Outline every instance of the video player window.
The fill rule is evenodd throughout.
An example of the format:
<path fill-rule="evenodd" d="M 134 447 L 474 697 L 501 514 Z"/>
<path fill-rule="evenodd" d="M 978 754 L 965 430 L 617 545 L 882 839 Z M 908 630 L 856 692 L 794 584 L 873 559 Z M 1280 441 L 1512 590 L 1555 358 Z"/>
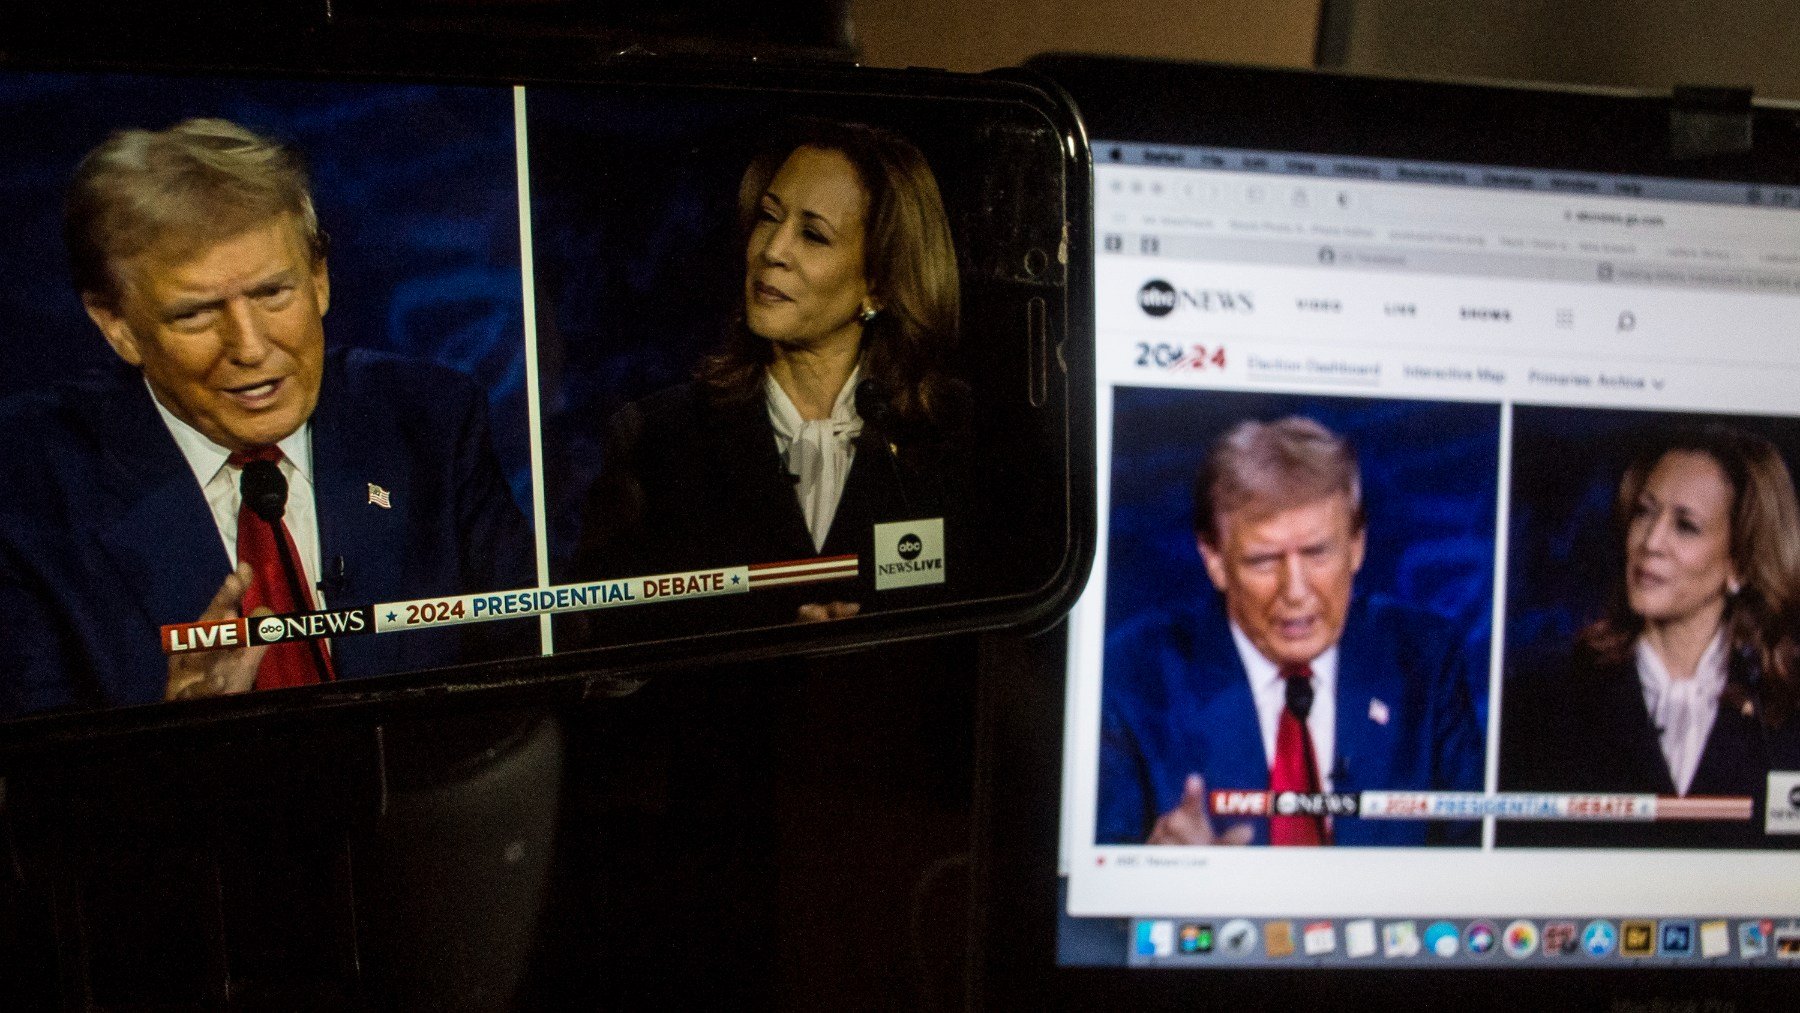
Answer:
<path fill-rule="evenodd" d="M 512 102 L 506 90 L 38 74 L 7 77 L 1 90 L 9 277 L 0 298 L 10 356 L 5 444 L 4 629 L 18 648 L 0 684 L 0 712 L 7 716 L 148 703 L 430 667 L 536 650 L 535 629 L 514 621 L 474 639 L 455 627 L 376 637 L 382 618 L 355 606 L 533 585 L 530 458 Z M 241 614 L 287 614 L 330 635 L 330 641 L 289 639 L 284 623 L 211 623 Z M 276 524 L 238 509 L 244 475 L 264 474 Z M 253 448 L 273 449 L 273 461 L 249 462 L 232 456 Z"/>
<path fill-rule="evenodd" d="M 299 690 L 375 677 L 740 631 L 886 618 L 974 599 L 1030 599 L 1066 568 L 1070 545 L 1035 535 L 1068 527 L 1066 420 L 1017 368 L 1026 328 L 1069 277 L 1049 256 L 1067 224 L 1058 129 L 1027 104 L 973 101 L 951 119 L 927 96 L 626 83 L 513 87 L 10 71 L 0 82 L 5 281 L 0 300 L 9 365 L 0 387 L 0 630 L 14 649 L 0 676 L 0 720 L 186 701 Z"/>
<path fill-rule="evenodd" d="M 1101 535 L 1094 578 L 1071 618 L 1061 869 L 1066 883 L 1060 962 L 1168 966 L 1512 966 L 1762 964 L 1800 957 L 1800 900 L 1789 850 L 1800 845 L 1800 718 L 1795 711 L 1800 622 L 1800 403 L 1794 396 L 1796 194 L 1746 186 L 1097 140 L 1096 213 Z"/>
<path fill-rule="evenodd" d="M 971 495 L 972 390 L 951 361 L 963 326 L 957 251 L 969 241 L 945 207 L 942 144 L 930 159 L 915 141 L 888 129 L 842 120 L 772 115 L 767 99 L 707 100 L 657 94 L 596 108 L 587 91 L 544 88 L 531 93 L 531 159 L 541 380 L 545 395 L 545 492 L 550 566 L 555 583 L 760 565 L 720 576 L 720 592 L 742 578 L 756 591 L 702 612 L 650 602 L 647 609 L 573 612 L 556 627 L 561 646 L 597 646 L 645 630 L 701 632 L 733 614 L 739 627 L 836 618 L 934 599 L 981 580 L 974 552 L 982 497 Z M 914 540 L 892 560 L 890 545 L 909 534 Z"/>
<path fill-rule="evenodd" d="M 1501 843 L 1600 847 L 1791 848 L 1800 845 L 1767 818 L 1789 803 L 1768 793 L 1782 771 L 1800 771 L 1800 722 L 1792 721 L 1794 643 L 1791 609 L 1800 572 L 1800 514 L 1787 461 L 1800 459 L 1800 419 L 1537 406 L 1515 412 L 1510 619 L 1501 786 L 1507 790 L 1655 793 L 1712 809 L 1715 818 L 1671 821 L 1521 823 L 1503 828 Z"/>
<path fill-rule="evenodd" d="M 1296 791 L 1481 790 L 1486 736 L 1474 701 L 1486 699 L 1499 411 L 1487 404 L 1120 387 L 1114 389 L 1107 631 L 1096 841 L 1121 844 L 1157 842 L 1180 833 L 1249 834 L 1253 844 L 1295 832 L 1342 845 L 1479 844 L 1478 821 L 1364 823 L 1328 818 L 1240 821 L 1206 812 L 1214 791 L 1258 798 L 1271 789 L 1268 756 L 1280 754 L 1287 681 L 1307 679 L 1314 695 L 1305 723 L 1317 768 L 1310 790 L 1303 770 Z M 1209 499 L 1210 519 L 1196 522 L 1199 499 Z M 1196 776 L 1202 795 L 1187 797 Z"/>

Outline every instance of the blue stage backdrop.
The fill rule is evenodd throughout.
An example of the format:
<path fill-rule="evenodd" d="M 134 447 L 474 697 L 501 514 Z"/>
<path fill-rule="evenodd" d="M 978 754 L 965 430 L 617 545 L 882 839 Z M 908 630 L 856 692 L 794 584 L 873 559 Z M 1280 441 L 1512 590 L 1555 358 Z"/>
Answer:
<path fill-rule="evenodd" d="M 1366 560 L 1355 584 L 1359 593 L 1376 592 L 1443 614 L 1467 632 L 1466 645 L 1472 660 L 1470 693 L 1485 728 L 1488 694 L 1487 658 L 1492 615 L 1498 468 L 1499 411 L 1496 405 L 1280 394 L 1119 387 L 1115 388 L 1106 602 L 1106 629 L 1116 629 L 1174 599 L 1216 596 L 1196 550 L 1192 524 L 1194 476 L 1213 440 L 1244 419 L 1267 421 L 1290 415 L 1307 416 L 1351 440 L 1359 453 L 1368 519 Z"/>
<path fill-rule="evenodd" d="M 1514 408 L 1505 662 L 1507 677 L 1524 676 L 1563 665 L 1580 629 L 1601 616 L 1610 595 L 1619 587 L 1624 570 L 1623 532 L 1615 521 L 1614 508 L 1619 480 L 1634 456 L 1659 446 L 1671 431 L 1716 421 L 1773 441 L 1791 469 L 1800 461 L 1800 418 L 1735 416 L 1593 408 L 1518 406 Z"/>
<path fill-rule="evenodd" d="M 294 144 L 308 156 L 320 221 L 330 237 L 331 308 L 325 322 L 328 344 L 376 348 L 443 363 L 468 373 L 489 392 L 495 442 L 515 497 L 527 512 L 531 503 L 512 99 L 510 89 L 341 84 L 286 80 L 220 82 L 181 76 L 13 74 L 0 87 L 0 285 L 0 338 L 8 366 L 0 378 L 0 393 L 32 388 L 101 362 L 112 354 L 84 314 L 69 277 L 61 237 L 63 192 L 81 156 L 118 129 L 165 127 L 188 117 L 221 117 Z"/>
<path fill-rule="evenodd" d="M 527 99 L 531 170 L 533 243 L 548 523 L 554 561 L 564 561 L 578 544 L 582 505 L 600 468 L 606 421 L 624 404 L 689 379 L 701 356 L 718 344 L 741 293 L 743 261 L 736 225 L 736 184 L 756 148 L 742 109 L 719 103 L 547 88 L 530 90 Z"/>

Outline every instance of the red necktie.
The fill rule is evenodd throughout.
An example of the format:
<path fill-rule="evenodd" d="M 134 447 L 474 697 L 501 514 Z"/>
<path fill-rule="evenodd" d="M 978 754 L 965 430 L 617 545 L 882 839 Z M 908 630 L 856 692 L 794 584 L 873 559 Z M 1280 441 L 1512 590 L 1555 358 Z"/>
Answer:
<path fill-rule="evenodd" d="M 1270 793 L 1297 792 L 1316 794 L 1322 791 L 1314 747 L 1306 722 L 1312 703 L 1312 673 L 1309 666 L 1303 664 L 1282 669 L 1281 673 L 1286 685 L 1286 703 L 1279 717 L 1274 761 L 1270 773 Z M 1301 814 L 1270 816 L 1270 840 L 1273 845 L 1318 845 L 1331 843 L 1330 831 L 1322 816 Z"/>
<path fill-rule="evenodd" d="M 254 512 L 247 503 L 241 503 L 238 517 L 237 550 L 239 563 L 250 563 L 255 573 L 243 597 L 239 613 L 247 617 L 257 608 L 266 607 L 277 614 L 311 610 L 315 606 L 296 548 L 284 522 L 279 525 L 279 530 Z M 255 688 L 260 690 L 312 684 L 334 677 L 329 656 L 320 642 L 317 656 L 305 640 L 290 640 L 271 646 L 258 668 Z M 227 463 L 238 470 L 254 461 L 280 462 L 283 456 L 279 447 L 267 446 L 232 453 Z M 296 601 L 280 558 L 276 537 L 283 540 L 301 578 L 299 582 L 300 600 Z"/>

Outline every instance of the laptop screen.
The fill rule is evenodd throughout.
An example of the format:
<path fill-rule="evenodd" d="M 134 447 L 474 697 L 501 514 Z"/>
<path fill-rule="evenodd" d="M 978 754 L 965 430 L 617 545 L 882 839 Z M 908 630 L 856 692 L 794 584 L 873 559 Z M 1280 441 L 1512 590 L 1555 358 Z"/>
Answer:
<path fill-rule="evenodd" d="M 1491 165 L 1107 140 L 1094 141 L 1100 537 L 1093 579 L 1071 618 L 1060 862 L 1067 886 L 1058 955 L 1063 965 L 1314 966 L 1751 965 L 1800 959 L 1800 720 L 1796 716 L 1800 533 L 1792 469 L 1799 467 L 1800 188 Z"/>

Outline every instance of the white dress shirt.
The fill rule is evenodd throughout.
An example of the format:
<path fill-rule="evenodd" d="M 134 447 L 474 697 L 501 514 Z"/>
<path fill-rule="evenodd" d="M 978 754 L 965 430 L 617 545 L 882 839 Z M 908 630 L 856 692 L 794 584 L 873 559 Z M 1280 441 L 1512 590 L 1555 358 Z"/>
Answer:
<path fill-rule="evenodd" d="M 1280 717 L 1286 706 L 1286 682 L 1276 664 L 1263 656 L 1236 623 L 1231 622 L 1231 633 L 1254 696 L 1267 764 L 1273 768 Z M 1309 663 L 1315 696 L 1305 724 L 1313 743 L 1322 790 L 1329 791 L 1332 787 L 1331 775 L 1335 757 L 1335 680 L 1338 649 L 1335 644 Z"/>
<path fill-rule="evenodd" d="M 1673 679 L 1658 652 L 1642 636 L 1636 642 L 1636 665 L 1647 711 L 1658 733 L 1659 743 L 1679 796 L 1688 794 L 1715 719 L 1720 698 L 1727 681 L 1725 636 L 1722 628 L 1704 651 L 1691 678 Z"/>
<path fill-rule="evenodd" d="M 797 477 L 795 491 L 816 550 L 821 552 L 839 504 L 855 451 L 855 442 L 864 424 L 855 407 L 855 394 L 861 366 L 855 368 L 837 396 L 830 417 L 822 420 L 804 420 L 791 399 L 772 375 L 765 372 L 766 401 L 778 452 L 784 458 L 789 472 Z"/>
<path fill-rule="evenodd" d="M 206 499 L 230 564 L 237 567 L 237 531 L 241 497 L 240 484 L 241 470 L 226 464 L 230 453 L 169 411 L 151 392 L 159 414 L 182 453 Z M 284 521 L 296 547 L 304 583 L 312 589 L 315 607 L 324 607 L 323 595 L 314 585 L 320 572 L 320 553 L 310 449 L 310 422 L 276 444 L 284 454 L 278 465 L 289 485 Z"/>

